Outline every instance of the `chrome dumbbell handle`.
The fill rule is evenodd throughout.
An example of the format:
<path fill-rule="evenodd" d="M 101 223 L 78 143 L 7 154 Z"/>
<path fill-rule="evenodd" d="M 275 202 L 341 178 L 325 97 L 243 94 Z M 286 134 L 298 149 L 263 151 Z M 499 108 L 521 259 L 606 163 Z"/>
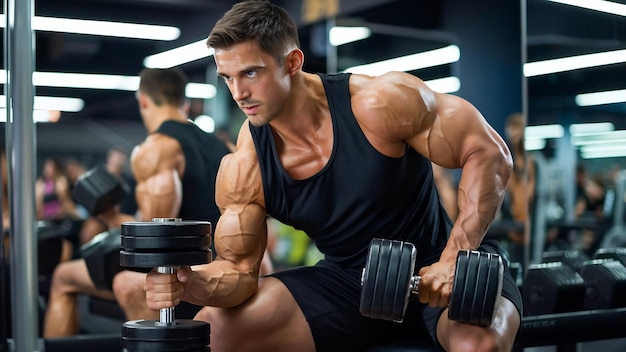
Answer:
<path fill-rule="evenodd" d="M 160 325 L 168 325 L 174 323 L 174 307 L 164 308 L 160 309 L 160 319 L 158 323 Z M 176 271 L 175 267 L 167 266 L 157 266 L 157 272 L 164 274 L 174 274 Z M 153 218 L 152 221 L 155 222 L 171 222 L 182 221 L 182 218 Z"/>
<path fill-rule="evenodd" d="M 169 308 L 164 308 L 160 309 L 160 317 L 159 324 L 161 325 L 165 325 L 172 324 L 174 321 L 174 307 L 167 307 Z M 157 271 L 160 273 L 165 274 L 174 274 L 176 271 L 174 267 L 157 267 Z"/>
<path fill-rule="evenodd" d="M 411 293 L 416 294 L 418 294 L 418 288 L 421 277 L 419 276 L 412 276 L 410 280 L 409 286 Z"/>

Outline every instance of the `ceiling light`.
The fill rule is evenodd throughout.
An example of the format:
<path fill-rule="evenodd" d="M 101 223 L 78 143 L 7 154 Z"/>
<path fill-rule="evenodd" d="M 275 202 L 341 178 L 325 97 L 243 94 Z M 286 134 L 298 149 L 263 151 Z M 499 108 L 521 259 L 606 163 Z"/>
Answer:
<path fill-rule="evenodd" d="M 32 26 L 33 30 L 94 35 L 156 40 L 171 41 L 179 38 L 181 32 L 179 28 L 171 26 L 152 25 L 93 20 L 74 19 L 34 16 L 32 20 Z M 5 27 L 5 17 L 2 13 L 0 16 L 0 27 Z"/>
<path fill-rule="evenodd" d="M 56 110 L 33 110 L 33 122 L 37 123 L 54 122 L 58 121 L 60 117 L 60 111 Z M 7 112 L 6 108 L 0 108 L 0 122 L 6 122 Z"/>
<path fill-rule="evenodd" d="M 78 98 L 60 97 L 36 96 L 34 98 L 34 110 L 55 110 L 67 112 L 78 112 L 82 110 L 84 106 L 84 101 Z M 0 95 L 0 108 L 6 108 L 6 98 L 4 95 Z"/>
<path fill-rule="evenodd" d="M 188 83 L 185 91 L 188 98 L 208 99 L 213 98 L 216 94 L 216 87 L 210 84 L 192 83 Z"/>
<path fill-rule="evenodd" d="M 168 68 L 173 67 L 210 56 L 214 54 L 214 48 L 208 48 L 206 44 L 206 39 L 204 39 L 199 41 L 156 54 L 148 56 L 144 59 L 144 66 L 150 68 Z"/>
<path fill-rule="evenodd" d="M 603 122 L 601 123 L 588 123 L 574 124 L 570 125 L 569 130 L 571 136 L 573 137 L 591 134 L 605 132 L 614 131 L 615 127 L 613 123 L 609 122 Z"/>
<path fill-rule="evenodd" d="M 450 93 L 457 92 L 461 87 L 460 80 L 456 77 L 453 76 L 444 78 L 436 79 L 423 82 L 430 87 L 432 90 L 441 93 Z"/>
<path fill-rule="evenodd" d="M 618 157 L 626 157 L 626 144 L 622 141 L 623 143 L 604 146 L 585 146 L 581 148 L 580 152 L 582 158 L 587 159 L 605 158 Z"/>
<path fill-rule="evenodd" d="M 103 89 L 135 91 L 138 90 L 140 78 L 137 76 L 130 76 L 99 74 L 67 73 L 51 72 L 33 72 L 33 84 L 36 86 L 63 87 L 76 88 Z"/>
<path fill-rule="evenodd" d="M 207 115 L 199 115 L 194 119 L 194 123 L 201 129 L 206 132 L 211 133 L 215 132 L 215 122 L 213 118 Z"/>
<path fill-rule="evenodd" d="M 574 56 L 527 63 L 523 66 L 524 76 L 529 77 L 560 72 L 619 63 L 626 62 L 626 49 L 599 53 Z"/>
<path fill-rule="evenodd" d="M 552 124 L 548 125 L 544 125 L 530 126 L 525 127 L 525 139 L 540 139 L 555 138 L 559 138 L 563 137 L 564 133 L 563 127 L 559 124 Z"/>
<path fill-rule="evenodd" d="M 351 67 L 343 71 L 347 72 L 365 74 L 373 76 L 377 76 L 390 71 L 410 71 L 430 67 L 456 62 L 460 59 L 460 50 L 458 46 L 454 45 L 449 46 L 439 49 L 381 61 L 373 63 Z"/>
<path fill-rule="evenodd" d="M 622 143 L 626 138 L 626 130 L 615 130 L 617 131 L 602 132 L 591 134 L 580 135 L 572 137 L 572 144 L 576 146 L 589 145 Z"/>
<path fill-rule="evenodd" d="M 580 94 L 576 95 L 575 99 L 577 106 L 587 106 L 608 104 L 621 103 L 626 102 L 626 89 L 620 89 L 622 90 L 617 90 L 601 92 L 588 93 Z"/>
<path fill-rule="evenodd" d="M 613 14 L 624 16 L 626 16 L 626 5 L 608 1 L 602 0 L 548 0 L 550 1 L 570 5 Z"/>
<path fill-rule="evenodd" d="M 331 28 L 329 32 L 329 43 L 334 46 L 338 46 L 352 42 L 365 39 L 371 36 L 371 31 L 370 29 L 366 27 L 345 27 L 337 26 Z"/>
<path fill-rule="evenodd" d="M 33 85 L 39 86 L 74 88 L 116 90 L 135 91 L 139 89 L 140 77 L 136 76 L 111 75 L 99 74 L 65 73 L 53 72 L 33 72 Z M 186 97 L 193 98 L 209 99 L 215 96 L 216 92 L 216 87 L 210 84 L 189 82 L 186 88 Z M 6 84 L 6 70 L 0 70 L 0 84 Z"/>
<path fill-rule="evenodd" d="M 533 138 L 529 139 L 525 139 L 524 142 L 524 146 L 526 151 L 530 151 L 543 150 L 547 144 L 546 139 L 540 138 Z"/>

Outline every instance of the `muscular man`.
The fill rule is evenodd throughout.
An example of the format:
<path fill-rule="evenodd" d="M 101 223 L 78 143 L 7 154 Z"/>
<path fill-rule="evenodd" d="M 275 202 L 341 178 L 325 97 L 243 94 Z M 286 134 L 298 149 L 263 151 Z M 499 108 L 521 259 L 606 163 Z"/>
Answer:
<path fill-rule="evenodd" d="M 148 221 L 157 217 L 179 217 L 185 220 L 207 220 L 215 224 L 220 214 L 215 202 L 215 178 L 221 158 L 229 152 L 225 145 L 213 135 L 203 132 L 187 118 L 187 102 L 185 97 L 186 77 L 181 71 L 174 69 L 146 69 L 140 73 L 141 79 L 137 97 L 143 122 L 148 132 L 148 136 L 143 143 L 136 147 L 131 155 L 131 168 L 137 183 L 135 193 L 141 219 Z M 58 266 L 54 273 L 47 312 L 45 318 L 44 337 L 52 337 L 76 334 L 79 330 L 76 295 L 81 293 L 108 299 L 117 299 L 129 319 L 158 319 L 158 313 L 147 308 L 144 290 L 145 274 L 123 270 L 105 287 L 97 287 L 90 276 L 89 270 L 84 259 L 78 259 Z M 112 229 L 120 229 L 122 222 L 139 220 L 133 215 L 123 214 L 115 208 L 99 216 Z M 120 294 L 114 296 L 113 288 Z"/>
<path fill-rule="evenodd" d="M 505 143 L 472 104 L 456 96 L 434 93 L 423 81 L 409 74 L 394 72 L 377 77 L 343 74 L 310 74 L 302 71 L 304 58 L 299 46 L 297 27 L 286 11 L 267 1 L 245 1 L 237 4 L 216 23 L 208 38 L 208 46 L 214 48 L 218 74 L 224 78 L 236 103 L 247 116 L 238 138 L 237 151 L 223 158 L 217 178 L 216 201 L 222 212 L 214 237 L 218 259 L 202 267 L 182 268 L 172 275 L 149 272 L 145 285 L 149 308 L 160 309 L 185 301 L 205 306 L 197 316 L 211 323 L 211 351 L 356 351 L 378 342 L 414 334 L 423 324 L 435 342 L 445 350 L 510 351 L 520 325 L 521 297 L 507 269 L 502 296 L 492 325 L 486 328 L 448 320 L 447 311 L 458 250 L 498 251 L 498 244 L 483 242 L 487 228 L 497 214 L 512 167 L 511 155 Z M 414 243 L 419 250 L 419 300 L 411 301 L 403 324 L 363 317 L 359 312 L 360 280 L 371 238 L 380 236 Z M 326 258 L 314 266 L 280 271 L 258 282 L 257 275 L 267 240 L 265 222 L 266 214 L 306 232 Z M 463 168 L 458 191 L 459 214 L 452 224 L 437 198 L 430 161 L 447 168 Z"/>

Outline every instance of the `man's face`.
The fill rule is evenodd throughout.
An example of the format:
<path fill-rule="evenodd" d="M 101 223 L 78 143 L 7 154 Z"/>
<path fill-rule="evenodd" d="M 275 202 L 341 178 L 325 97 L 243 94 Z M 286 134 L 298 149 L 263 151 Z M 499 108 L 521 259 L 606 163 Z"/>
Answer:
<path fill-rule="evenodd" d="M 253 125 L 258 126 L 268 123 L 278 116 L 282 111 L 290 93 L 291 85 L 290 76 L 284 66 L 279 66 L 274 58 L 261 50 L 256 42 L 250 41 L 238 44 L 226 49 L 216 49 L 214 54 L 218 73 L 225 81 L 228 86 L 234 100 L 249 119 Z"/>

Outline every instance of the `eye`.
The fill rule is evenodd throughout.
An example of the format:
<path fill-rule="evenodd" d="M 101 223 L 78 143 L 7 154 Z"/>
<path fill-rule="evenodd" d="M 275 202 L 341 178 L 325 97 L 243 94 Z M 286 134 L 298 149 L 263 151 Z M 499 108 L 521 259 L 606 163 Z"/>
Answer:
<path fill-rule="evenodd" d="M 246 75 L 248 78 L 252 78 L 256 77 L 257 73 L 258 72 L 254 71 L 250 70 L 252 71 L 248 71 L 247 70 Z"/>

